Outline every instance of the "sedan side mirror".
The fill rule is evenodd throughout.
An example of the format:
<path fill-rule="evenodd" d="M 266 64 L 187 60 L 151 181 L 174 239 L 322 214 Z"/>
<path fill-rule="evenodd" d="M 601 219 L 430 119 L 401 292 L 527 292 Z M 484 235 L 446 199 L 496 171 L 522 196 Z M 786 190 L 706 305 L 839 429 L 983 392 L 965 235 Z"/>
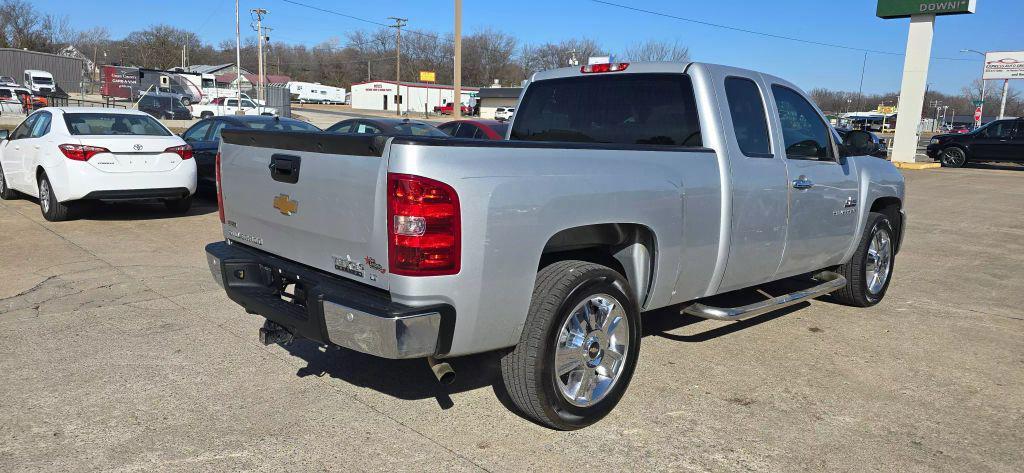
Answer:
<path fill-rule="evenodd" d="M 7 140 L 9 137 L 10 132 L 6 129 L 0 129 L 0 141 Z"/>
<path fill-rule="evenodd" d="M 843 141 L 843 145 L 849 156 L 868 156 L 877 152 L 880 148 L 870 133 L 862 130 L 852 130 L 847 133 Z"/>

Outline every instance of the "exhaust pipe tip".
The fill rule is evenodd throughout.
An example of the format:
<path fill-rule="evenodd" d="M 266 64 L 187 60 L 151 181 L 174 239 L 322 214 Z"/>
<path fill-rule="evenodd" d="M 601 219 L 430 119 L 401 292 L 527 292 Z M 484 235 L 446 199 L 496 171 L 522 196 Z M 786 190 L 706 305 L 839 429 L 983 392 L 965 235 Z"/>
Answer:
<path fill-rule="evenodd" d="M 439 362 L 432 357 L 428 357 L 427 361 L 436 379 L 443 385 L 450 385 L 454 383 L 456 377 L 456 373 L 449 363 L 445 362 Z"/>

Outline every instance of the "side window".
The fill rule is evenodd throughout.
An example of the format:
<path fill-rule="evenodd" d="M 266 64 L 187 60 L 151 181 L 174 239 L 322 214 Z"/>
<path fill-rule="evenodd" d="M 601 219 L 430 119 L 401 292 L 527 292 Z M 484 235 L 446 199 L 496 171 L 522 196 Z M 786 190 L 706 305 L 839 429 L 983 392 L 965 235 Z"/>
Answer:
<path fill-rule="evenodd" d="M 454 136 L 454 134 L 455 130 L 458 125 L 457 123 L 448 123 L 438 127 L 441 131 L 449 135 Z"/>
<path fill-rule="evenodd" d="M 483 129 L 477 127 L 475 132 L 473 136 L 473 138 L 478 139 L 487 139 L 487 137 L 483 130 Z"/>
<path fill-rule="evenodd" d="M 326 131 L 336 133 L 350 133 L 352 129 L 352 123 L 346 123 L 336 127 L 333 126 Z"/>
<path fill-rule="evenodd" d="M 469 124 L 464 123 L 460 125 L 458 130 L 455 135 L 456 137 L 465 138 L 473 138 L 476 131 L 477 131 L 477 127 Z"/>
<path fill-rule="evenodd" d="M 1007 121 L 997 121 L 985 129 L 985 137 L 1000 139 L 1009 138 L 1013 126 L 1013 122 Z"/>
<path fill-rule="evenodd" d="M 0 89 L 0 99 L 12 99 L 13 97 L 12 93 L 10 89 Z"/>
<path fill-rule="evenodd" d="M 236 99 L 230 99 L 225 101 L 226 106 L 231 107 L 237 107 L 238 105 L 238 100 Z"/>
<path fill-rule="evenodd" d="M 359 123 L 356 130 L 356 133 L 365 134 L 379 134 L 380 130 L 374 126 L 364 123 Z"/>
<path fill-rule="evenodd" d="M 213 125 L 211 133 L 209 136 L 208 140 L 213 141 L 219 141 L 221 137 L 221 132 L 226 125 L 226 122 L 218 122 Z"/>
<path fill-rule="evenodd" d="M 214 122 L 208 120 L 207 121 L 201 122 L 195 125 L 183 134 L 183 139 L 188 142 L 203 141 Z"/>
<path fill-rule="evenodd" d="M 40 113 L 38 118 L 33 125 L 30 137 L 35 138 L 41 137 L 47 134 L 50 130 L 51 114 L 47 112 Z"/>
<path fill-rule="evenodd" d="M 256 108 L 255 104 L 251 101 L 243 98 L 242 103 L 242 107 L 245 108 Z"/>
<path fill-rule="evenodd" d="M 742 153 L 749 157 L 773 157 L 771 151 L 768 130 L 767 118 L 761 94 L 756 83 L 748 78 L 730 77 L 725 79 L 725 89 L 736 140 Z"/>
<path fill-rule="evenodd" d="M 30 133 L 33 128 L 34 124 L 41 114 L 35 114 L 28 118 L 23 122 L 14 130 L 9 138 L 9 140 L 23 139 L 29 137 Z"/>
<path fill-rule="evenodd" d="M 789 88 L 773 84 L 772 89 L 778 111 L 780 124 L 782 129 L 787 159 L 834 161 L 834 156 L 829 136 L 829 128 L 822 120 L 812 105 L 798 93 Z"/>

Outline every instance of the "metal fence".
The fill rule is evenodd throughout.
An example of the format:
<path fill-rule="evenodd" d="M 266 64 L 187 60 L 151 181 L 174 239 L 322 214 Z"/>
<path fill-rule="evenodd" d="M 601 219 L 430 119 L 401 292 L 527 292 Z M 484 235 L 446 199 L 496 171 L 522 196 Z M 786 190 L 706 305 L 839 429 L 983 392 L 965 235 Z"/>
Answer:
<path fill-rule="evenodd" d="M 285 84 L 267 84 L 263 89 L 266 105 L 267 107 L 276 108 L 280 117 L 291 117 L 291 107 L 290 109 L 291 99 L 290 92 Z M 254 87 L 252 92 L 255 92 L 258 87 Z M 250 94 L 250 96 L 255 97 L 255 94 Z"/>

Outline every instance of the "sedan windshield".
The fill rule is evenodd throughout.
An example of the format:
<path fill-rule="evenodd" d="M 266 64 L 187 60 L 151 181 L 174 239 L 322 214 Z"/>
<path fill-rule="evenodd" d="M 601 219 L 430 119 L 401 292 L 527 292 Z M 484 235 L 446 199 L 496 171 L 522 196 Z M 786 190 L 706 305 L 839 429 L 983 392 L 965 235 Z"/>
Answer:
<path fill-rule="evenodd" d="M 322 131 L 317 127 L 308 123 L 296 120 L 268 120 L 266 121 L 259 121 L 245 122 L 245 126 L 251 129 L 265 130 L 270 131 L 306 131 L 313 132 Z"/>
<path fill-rule="evenodd" d="M 147 115 L 136 115 L 109 113 L 67 113 L 63 115 L 69 131 L 72 135 L 125 135 L 148 136 L 169 136 L 172 134 L 152 117 Z"/>

